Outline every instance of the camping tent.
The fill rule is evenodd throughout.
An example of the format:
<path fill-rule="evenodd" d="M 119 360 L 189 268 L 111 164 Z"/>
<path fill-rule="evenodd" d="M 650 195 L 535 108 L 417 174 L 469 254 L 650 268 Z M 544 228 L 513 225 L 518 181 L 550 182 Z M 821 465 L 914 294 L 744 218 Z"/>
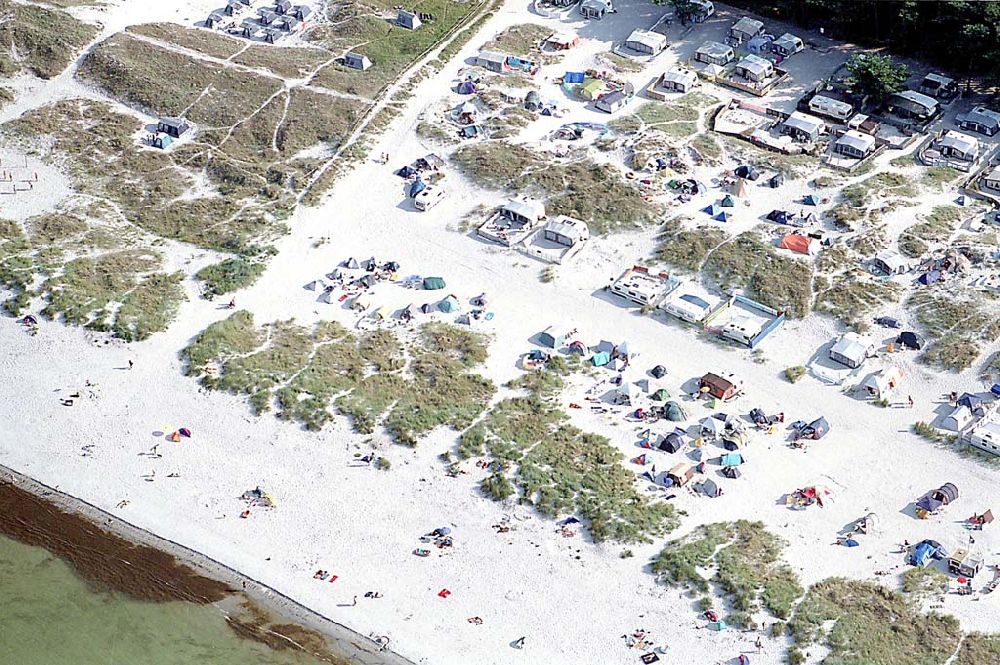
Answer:
<path fill-rule="evenodd" d="M 669 393 L 665 388 L 660 388 L 653 393 L 650 397 L 651 401 L 659 402 L 663 402 L 667 401 L 670 397 Z"/>
<path fill-rule="evenodd" d="M 853 369 L 861 366 L 869 356 L 873 349 L 871 344 L 865 343 L 857 333 L 850 332 L 844 334 L 831 348 L 829 354 L 831 359 Z"/>
<path fill-rule="evenodd" d="M 897 338 L 896 342 L 902 346 L 915 350 L 919 350 L 923 347 L 925 343 L 922 337 L 916 333 L 911 331 L 901 332 Z"/>
<path fill-rule="evenodd" d="M 742 475 L 738 467 L 734 466 L 729 466 L 722 469 L 721 473 L 726 477 L 732 479 L 737 479 Z"/>
<path fill-rule="evenodd" d="M 320 280 L 315 280 L 308 283 L 304 286 L 305 289 L 313 291 L 325 289 L 325 284 Z"/>
<path fill-rule="evenodd" d="M 352 309 L 363 311 L 369 309 L 372 305 L 372 299 L 369 293 L 361 293 L 354 298 L 351 305 Z"/>
<path fill-rule="evenodd" d="M 824 437 L 829 431 L 830 427 L 825 417 L 820 417 L 810 423 L 801 429 L 799 433 L 799 438 L 804 438 L 818 440 Z"/>
<path fill-rule="evenodd" d="M 902 378 L 902 371 L 897 367 L 890 367 L 867 377 L 861 387 L 868 391 L 869 396 L 875 399 L 888 399 L 899 386 Z"/>
<path fill-rule="evenodd" d="M 813 256 L 819 253 L 820 243 L 815 239 L 796 233 L 784 235 L 778 247 L 785 249 L 804 255 Z"/>
<path fill-rule="evenodd" d="M 683 486 L 693 478 L 694 474 L 694 469 L 691 464 L 682 462 L 671 468 L 667 473 L 667 477 L 677 486 Z"/>
<path fill-rule="evenodd" d="M 710 479 L 705 479 L 697 484 L 697 489 L 706 496 L 711 497 L 715 497 L 720 495 L 719 488 L 717 484 Z M 716 629 L 720 630 L 723 628 L 718 628 Z"/>
<path fill-rule="evenodd" d="M 428 277 L 423 279 L 423 288 L 427 290 L 439 290 L 445 288 L 446 284 L 442 277 Z"/>
<path fill-rule="evenodd" d="M 656 365 L 651 371 L 650 369 L 650 374 L 655 378 L 659 379 L 666 375 L 667 371 L 665 367 L 661 365 Z"/>
<path fill-rule="evenodd" d="M 919 499 L 917 503 L 917 508 L 931 513 L 943 506 L 948 505 L 958 498 L 959 493 L 957 488 L 954 484 L 949 482 L 937 489 L 929 492 Z"/>
<path fill-rule="evenodd" d="M 565 341 L 564 335 L 555 331 L 555 326 L 550 326 L 540 333 L 539 338 L 541 344 L 550 348 L 555 349 L 562 347 Z"/>
<path fill-rule="evenodd" d="M 819 197 L 814 194 L 809 194 L 804 197 L 803 202 L 805 205 L 812 206 L 817 206 L 821 203 Z"/>
<path fill-rule="evenodd" d="M 724 429 L 724 422 L 721 420 L 714 417 L 708 417 L 700 421 L 700 433 L 702 436 L 717 437 L 723 433 Z"/>
<path fill-rule="evenodd" d="M 965 407 L 974 412 L 982 409 L 983 400 L 976 395 L 966 392 L 961 395 L 956 402 L 957 406 Z"/>
<path fill-rule="evenodd" d="M 789 224 L 793 214 L 780 210 L 772 210 L 766 217 L 767 220 L 779 224 Z"/>
<path fill-rule="evenodd" d="M 727 467 L 740 466 L 744 461 L 742 457 L 739 453 L 728 453 L 720 457 L 720 462 L 722 466 Z"/>
<path fill-rule="evenodd" d="M 722 200 L 720 204 L 721 207 L 735 207 L 735 202 L 732 196 L 727 194 Z"/>
<path fill-rule="evenodd" d="M 457 90 L 458 94 L 464 94 L 462 95 L 473 94 L 476 92 L 476 84 L 472 81 L 464 81 L 459 83 Z"/>
<path fill-rule="evenodd" d="M 732 220 L 732 214 L 727 212 L 720 212 L 713 218 L 717 221 L 724 222 L 728 222 Z"/>
<path fill-rule="evenodd" d="M 349 258 L 342 263 L 343 267 L 350 269 L 359 269 L 359 264 L 356 259 L 352 258 Z"/>
<path fill-rule="evenodd" d="M 594 354 L 591 360 L 592 364 L 599 367 L 607 365 L 611 361 L 610 353 L 602 351 Z"/>
<path fill-rule="evenodd" d="M 941 270 L 931 270 L 921 275 L 917 281 L 922 285 L 929 285 L 935 283 L 940 280 L 942 275 Z"/>
<path fill-rule="evenodd" d="M 674 422 L 681 422 L 685 420 L 685 414 L 681 406 L 676 401 L 670 401 L 666 403 L 664 410 L 664 414 L 667 420 Z"/>
<path fill-rule="evenodd" d="M 717 216 L 721 211 L 722 213 L 721 207 L 717 204 L 713 203 L 703 209 L 703 213 L 704 212 L 713 217 Z"/>
<path fill-rule="evenodd" d="M 680 450 L 683 446 L 683 440 L 680 435 L 675 432 L 671 432 L 662 438 L 658 445 L 658 449 L 670 453 L 674 453 Z"/>
<path fill-rule="evenodd" d="M 777 173 L 768 180 L 770 188 L 778 188 L 784 184 L 784 177 L 781 173 Z"/>
<path fill-rule="evenodd" d="M 450 295 L 438 303 L 438 307 L 442 312 L 451 313 L 458 311 L 460 308 L 460 304 L 457 298 L 453 295 Z"/>
<path fill-rule="evenodd" d="M 756 168 L 751 165 L 741 165 L 735 169 L 735 175 L 740 178 L 754 181 L 759 178 L 759 173 Z"/>

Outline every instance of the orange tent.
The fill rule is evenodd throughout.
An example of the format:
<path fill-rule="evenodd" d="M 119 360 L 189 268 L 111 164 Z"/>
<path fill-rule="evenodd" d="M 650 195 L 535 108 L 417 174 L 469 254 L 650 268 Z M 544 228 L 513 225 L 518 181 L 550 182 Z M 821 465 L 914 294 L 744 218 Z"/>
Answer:
<path fill-rule="evenodd" d="M 808 255 L 814 255 L 818 253 L 819 249 L 819 243 L 814 239 L 798 234 L 788 234 L 783 237 L 779 246 L 780 248 L 790 250 L 797 253 Z"/>
<path fill-rule="evenodd" d="M 180 438 L 180 433 L 176 431 L 175 431 L 169 436 L 169 440 L 173 442 L 179 442 L 181 437 Z"/>

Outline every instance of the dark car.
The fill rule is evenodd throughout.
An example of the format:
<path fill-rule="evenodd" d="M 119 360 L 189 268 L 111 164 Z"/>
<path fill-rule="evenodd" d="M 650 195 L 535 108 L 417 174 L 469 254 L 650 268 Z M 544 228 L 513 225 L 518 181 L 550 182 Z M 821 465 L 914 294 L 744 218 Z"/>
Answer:
<path fill-rule="evenodd" d="M 892 317 L 884 316 L 875 319 L 875 323 L 884 327 L 895 329 L 901 328 L 901 322 L 897 319 Z"/>

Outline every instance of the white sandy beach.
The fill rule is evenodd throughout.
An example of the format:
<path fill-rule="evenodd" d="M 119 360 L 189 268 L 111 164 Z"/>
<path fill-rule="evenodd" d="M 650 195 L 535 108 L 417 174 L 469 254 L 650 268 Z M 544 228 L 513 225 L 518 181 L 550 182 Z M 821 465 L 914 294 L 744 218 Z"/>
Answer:
<path fill-rule="evenodd" d="M 387 473 L 356 464 L 354 454 L 369 447 L 342 417 L 316 434 L 266 415 L 253 418 L 243 399 L 204 391 L 182 374 L 177 352 L 210 323 L 230 314 L 188 290 L 191 297 L 170 329 L 143 343 L 126 345 L 43 320 L 36 337 L 8 318 L 0 323 L 0 379 L 7 388 L 0 397 L 0 462 L 102 508 L 138 526 L 202 553 L 365 635 L 389 636 L 392 651 L 427 665 L 535 663 L 639 663 L 639 652 L 627 648 L 621 636 L 642 627 L 669 650 L 663 662 L 724 664 L 753 649 L 757 633 L 706 631 L 691 598 L 656 582 L 647 565 L 667 540 L 629 546 L 635 557 L 620 558 L 624 545 L 592 543 L 584 530 L 571 539 L 529 508 L 495 503 L 476 489 L 484 471 L 466 463 L 467 474 L 450 479 L 437 456 L 455 446 L 455 431 L 437 430 L 414 450 L 373 437 L 393 466 Z M 728 409 L 745 415 L 753 407 L 786 414 L 787 421 L 827 416 L 833 432 L 804 451 L 788 447 L 784 434 L 754 434 L 741 480 L 723 482 L 726 494 L 713 500 L 678 490 L 674 503 L 685 512 L 677 537 L 701 524 L 743 518 L 760 520 L 790 543 L 784 556 L 806 585 L 834 575 L 873 580 L 875 571 L 905 569 L 898 543 L 933 538 L 950 548 L 964 543 L 967 533 L 959 522 L 996 504 L 998 472 L 910 434 L 912 422 L 933 419 L 943 393 L 982 390 L 976 371 L 945 375 L 918 364 L 905 352 L 875 361 L 876 366 L 899 365 L 906 374 L 899 399 L 913 396 L 914 408 L 878 408 L 808 376 L 793 386 L 781 376 L 786 367 L 805 364 L 840 332 L 833 321 L 816 316 L 788 323 L 762 345 L 764 362 L 664 317 L 640 316 L 636 307 L 601 290 L 624 266 L 647 263 L 655 243 L 656 228 L 593 240 L 550 284 L 538 281 L 542 263 L 451 229 L 476 205 L 500 203 L 503 197 L 480 189 L 446 166 L 445 201 L 427 213 L 414 212 L 393 169 L 435 150 L 413 134 L 420 115 L 440 98 L 483 41 L 508 25 L 529 21 L 560 26 L 509 2 L 444 70 L 422 82 L 373 151 L 390 153 L 389 167 L 367 161 L 345 177 L 321 207 L 299 210 L 262 280 L 235 298 L 258 322 L 338 320 L 353 328 L 356 317 L 348 308 L 316 302 L 316 293 L 302 289 L 349 257 L 399 261 L 402 274 L 441 275 L 463 303 L 485 291 L 497 316 L 482 329 L 492 337 L 491 356 L 482 372 L 499 386 L 518 375 L 517 356 L 533 347 L 529 339 L 551 323 L 578 329 L 586 342 L 629 340 L 642 370 L 661 363 L 669 369 L 664 384 L 676 396 L 690 379 L 721 367 L 746 379 L 746 395 Z M 571 18 L 567 25 L 591 40 L 542 77 L 584 65 L 637 22 L 627 2 L 601 25 Z M 1000 593 L 977 600 L 949 594 L 942 610 L 959 618 L 965 630 L 991 630 L 1000 624 Z M 637 455 L 636 426 L 617 415 L 577 411 L 573 423 L 609 437 L 628 459 Z M 750 229 L 760 215 L 811 192 L 802 179 L 781 190 L 754 189 L 751 209 L 736 211 L 737 223 Z M 962 494 L 941 516 L 915 520 L 911 504 L 924 493 L 950 480 Z M 831 506 L 792 512 L 780 501 L 786 493 L 810 484 L 826 484 L 836 493 Z M 879 529 L 852 549 L 833 544 L 842 528 L 870 511 L 880 515 Z M 423 558 L 412 555 L 420 536 L 442 525 L 453 529 L 455 549 Z M 185 17 L 158 4 L 155 18 L 131 3 L 107 11 L 115 31 L 132 22 Z M 609 117 L 567 101 L 572 110 L 565 118 L 542 118 L 528 130 L 538 137 L 573 120 L 606 121 Z M 240 520 L 240 493 L 258 486 L 273 494 L 279 506 Z M 375 298 L 396 308 L 435 295 L 379 284 Z M 976 534 L 977 546 L 989 559 L 1000 553 L 1000 530 L 988 528 Z M 768 638 L 754 665 L 784 663 L 785 643 Z M 181 427 L 191 428 L 194 437 L 170 444 L 161 435 Z M 634 80 L 642 87 L 669 60 L 663 58 Z M 700 404 L 684 402 L 693 422 L 711 413 Z M 579 401 L 591 382 L 582 378 L 564 402 Z M 333 583 L 312 579 L 317 568 L 338 576 Z M 492 528 L 507 515 L 515 528 L 506 534 Z M 78 390 L 83 396 L 68 408 L 58 400 Z M 656 466 L 669 467 L 672 456 L 656 451 Z M 659 9 L 640 2 L 652 25 Z M 926 197 L 926 206 L 949 200 L 944 193 Z M 157 443 L 162 459 L 145 455 Z M 525 635 L 524 650 L 509 646 Z M 895 586 L 896 575 L 878 578 Z"/>

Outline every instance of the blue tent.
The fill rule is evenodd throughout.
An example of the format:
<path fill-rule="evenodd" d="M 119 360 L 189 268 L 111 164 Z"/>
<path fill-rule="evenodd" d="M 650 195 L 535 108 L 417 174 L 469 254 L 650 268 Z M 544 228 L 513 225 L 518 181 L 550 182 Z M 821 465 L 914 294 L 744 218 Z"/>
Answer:
<path fill-rule="evenodd" d="M 460 94 L 472 94 L 476 92 L 476 87 L 474 82 L 470 81 L 464 81 L 459 83 L 456 91 Z"/>
<path fill-rule="evenodd" d="M 804 197 L 803 201 L 805 205 L 814 206 L 818 206 L 820 202 L 819 198 L 815 195 L 811 194 Z"/>
<path fill-rule="evenodd" d="M 715 204 L 711 204 L 702 210 L 709 215 L 714 217 L 721 213 L 722 211 L 719 205 Z"/>
<path fill-rule="evenodd" d="M 854 539 L 850 538 L 845 540 L 843 544 L 847 547 L 851 548 L 853 547 L 857 547 L 859 546 L 859 542 Z"/>
<path fill-rule="evenodd" d="M 918 278 L 918 282 L 923 285 L 929 285 L 934 283 L 940 280 L 941 276 L 940 270 L 932 270 L 926 273 L 925 273 Z"/>
<path fill-rule="evenodd" d="M 732 217 L 731 213 L 725 212 L 720 212 L 713 217 L 717 221 L 723 222 L 727 222 L 731 221 Z"/>
<path fill-rule="evenodd" d="M 460 306 L 456 297 L 450 295 L 450 296 L 439 302 L 438 306 L 441 311 L 447 313 L 451 313 L 459 310 Z"/>
<path fill-rule="evenodd" d="M 767 216 L 767 220 L 780 224 L 788 224 L 789 220 L 789 215 L 787 212 L 780 210 L 772 210 Z"/>
<path fill-rule="evenodd" d="M 403 167 L 396 171 L 396 175 L 404 178 L 408 178 L 415 174 L 416 170 L 408 165 Z"/>
<path fill-rule="evenodd" d="M 928 565 L 938 552 L 938 547 L 928 541 L 923 541 L 916 546 L 910 557 L 909 564 L 919 567 L 924 567 Z"/>
<path fill-rule="evenodd" d="M 593 365 L 598 367 L 607 365 L 611 359 L 610 354 L 606 352 L 599 352 L 595 353 L 591 360 Z"/>
<path fill-rule="evenodd" d="M 409 189 L 409 197 L 414 197 L 426 188 L 427 186 L 425 182 L 418 178 L 411 185 Z"/>
<path fill-rule="evenodd" d="M 726 467 L 737 466 L 741 465 L 744 461 L 741 455 L 737 453 L 729 453 L 721 456 L 721 462 L 722 466 Z"/>
<path fill-rule="evenodd" d="M 567 71 L 564 76 L 564 82 L 568 84 L 571 83 L 583 83 L 585 79 L 585 74 L 581 72 L 571 72 Z"/>

